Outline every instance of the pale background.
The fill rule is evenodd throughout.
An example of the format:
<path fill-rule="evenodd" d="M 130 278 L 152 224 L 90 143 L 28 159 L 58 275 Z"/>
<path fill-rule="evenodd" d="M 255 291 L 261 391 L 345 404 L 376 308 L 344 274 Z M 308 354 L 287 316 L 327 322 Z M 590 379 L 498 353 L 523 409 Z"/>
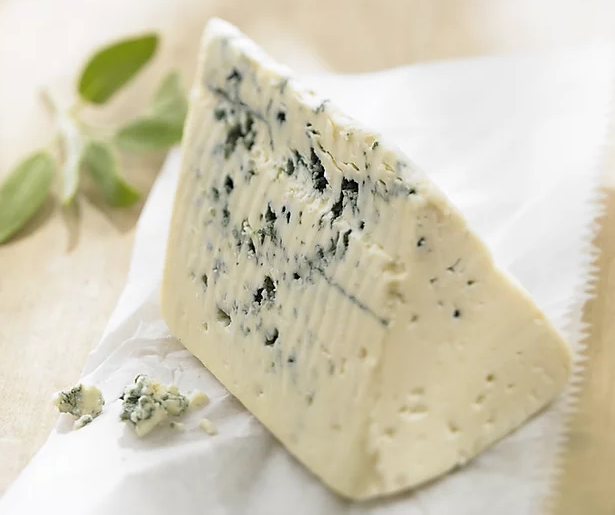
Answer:
<path fill-rule="evenodd" d="M 615 0 L 313 0 L 309 2 L 280 0 L 0 0 L 0 178 L 27 152 L 48 143 L 50 122 L 38 99 L 38 89 L 45 84 L 61 95 L 70 95 L 75 74 L 92 49 L 116 37 L 155 27 L 164 37 L 154 64 L 103 112 L 92 114 L 103 123 L 128 119 L 143 107 L 160 76 L 172 67 L 181 69 L 187 81 L 191 77 L 200 33 L 207 19 L 214 14 L 230 20 L 267 47 L 277 58 L 288 59 L 290 50 L 272 44 L 275 34 L 294 38 L 314 51 L 323 66 L 335 71 L 367 71 L 422 61 L 572 46 L 604 36 L 615 37 Z M 45 207 L 44 212 L 9 244 L 0 247 L 0 495 L 45 440 L 56 418 L 49 401 L 52 392 L 76 381 L 90 348 L 97 342 L 126 277 L 135 223 L 141 206 L 121 211 L 106 209 L 97 194 L 88 190 L 75 209 L 64 213 L 51 201 Z M 615 467 L 615 375 L 611 371 L 615 358 L 615 189 L 607 189 L 607 210 L 597 242 L 602 249 L 596 299 L 586 306 L 586 319 L 591 328 L 587 381 L 573 422 L 554 514 L 615 514 L 615 494 L 611 493 Z M 145 192 L 152 184 L 162 156 L 153 156 L 145 161 L 127 160 L 129 178 Z M 615 184 L 615 171 L 611 166 L 604 183 Z"/>

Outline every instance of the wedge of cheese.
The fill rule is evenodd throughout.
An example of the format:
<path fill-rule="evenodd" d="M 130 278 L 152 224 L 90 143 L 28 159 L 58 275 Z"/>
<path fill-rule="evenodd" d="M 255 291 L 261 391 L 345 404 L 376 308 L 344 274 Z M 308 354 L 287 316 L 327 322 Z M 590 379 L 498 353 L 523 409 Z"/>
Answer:
<path fill-rule="evenodd" d="M 332 489 L 349 498 L 360 499 L 386 495 L 421 484 L 464 463 L 515 428 L 555 397 L 566 383 L 572 359 L 566 344 L 525 292 L 493 263 L 489 252 L 438 188 L 400 151 L 294 80 L 291 74 L 230 25 L 214 19 L 206 30 L 184 138 L 181 176 L 174 207 L 163 283 L 162 310 L 173 333 L 302 463 Z"/>

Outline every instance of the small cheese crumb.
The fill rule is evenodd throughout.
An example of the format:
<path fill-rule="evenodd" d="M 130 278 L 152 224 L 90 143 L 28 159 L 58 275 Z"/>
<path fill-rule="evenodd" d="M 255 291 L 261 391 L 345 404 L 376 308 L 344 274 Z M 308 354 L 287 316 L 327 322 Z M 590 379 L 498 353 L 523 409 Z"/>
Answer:
<path fill-rule="evenodd" d="M 89 414 L 86 414 L 81 417 L 75 421 L 73 425 L 74 429 L 79 429 L 87 425 L 93 421 L 93 416 Z"/>
<path fill-rule="evenodd" d="M 78 384 L 69 390 L 57 392 L 53 397 L 53 403 L 61 413 L 68 413 L 78 418 L 74 424 L 74 429 L 79 429 L 92 422 L 102 411 L 104 404 L 104 399 L 100 390 L 97 387 Z"/>
<path fill-rule="evenodd" d="M 216 426 L 213 422 L 206 418 L 203 418 L 200 422 L 199 424 L 200 428 L 204 430 L 207 434 L 212 435 L 213 435 L 217 434 L 217 430 Z"/>
<path fill-rule="evenodd" d="M 180 416 L 187 411 L 189 404 L 188 398 L 181 394 L 176 385 L 165 385 L 145 375 L 138 375 L 133 384 L 126 387 L 122 396 L 122 409 L 119 418 L 132 424 L 138 436 L 144 436 L 171 416 Z"/>
<path fill-rule="evenodd" d="M 172 421 L 170 424 L 171 429 L 172 429 L 178 432 L 184 432 L 186 429 L 186 427 L 184 423 Z"/>
<path fill-rule="evenodd" d="M 193 390 L 190 400 L 190 407 L 193 408 L 209 404 L 210 400 L 207 394 L 200 390 Z"/>

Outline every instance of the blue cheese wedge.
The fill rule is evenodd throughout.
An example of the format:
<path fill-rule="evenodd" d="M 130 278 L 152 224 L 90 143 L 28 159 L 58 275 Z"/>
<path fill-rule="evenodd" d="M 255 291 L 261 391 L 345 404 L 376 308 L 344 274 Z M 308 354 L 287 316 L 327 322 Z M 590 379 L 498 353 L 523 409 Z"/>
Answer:
<path fill-rule="evenodd" d="M 149 433 L 157 426 L 166 421 L 169 416 L 179 416 L 185 413 L 189 406 L 189 399 L 180 393 L 177 387 L 173 385 L 165 385 L 145 375 L 139 375 L 135 380 L 134 384 L 127 386 L 121 398 L 122 404 L 120 419 L 133 424 L 137 436 L 144 436 Z"/>
<path fill-rule="evenodd" d="M 102 393 L 97 387 L 79 384 L 68 390 L 57 392 L 53 397 L 53 403 L 61 413 L 68 413 L 77 418 L 74 425 L 75 429 L 79 429 L 92 422 L 102 411 L 105 403 Z"/>
<path fill-rule="evenodd" d="M 173 333 L 275 436 L 302 463 L 332 489 L 349 498 L 362 499 L 386 495 L 424 483 L 464 463 L 524 422 L 556 396 L 567 380 L 572 360 L 567 345 L 520 285 L 496 267 L 489 252 L 444 194 L 400 150 L 303 86 L 235 28 L 216 19 L 206 29 L 183 142 L 181 173 L 170 231 L 162 291 L 162 312 Z"/>

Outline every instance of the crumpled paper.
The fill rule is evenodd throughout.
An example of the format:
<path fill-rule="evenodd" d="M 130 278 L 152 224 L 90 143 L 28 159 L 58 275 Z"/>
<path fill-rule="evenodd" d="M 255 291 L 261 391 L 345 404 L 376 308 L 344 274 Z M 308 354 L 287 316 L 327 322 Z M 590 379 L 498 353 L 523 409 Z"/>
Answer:
<path fill-rule="evenodd" d="M 171 152 L 139 221 L 127 285 L 101 341 L 88 358 L 82 381 L 100 386 L 108 402 L 104 413 L 89 426 L 74 432 L 71 418 L 63 415 L 45 445 L 0 502 L 1 514 L 207 514 L 404 514 L 538 514 L 551 489 L 565 427 L 565 416 L 575 392 L 582 360 L 581 307 L 589 295 L 594 225 L 599 209 L 600 154 L 606 142 L 612 92 L 615 81 L 615 49 L 609 44 L 561 53 L 477 59 L 415 66 L 356 76 L 322 75 L 308 77 L 308 82 L 354 116 L 391 138 L 442 187 L 486 242 L 501 267 L 509 270 L 524 286 L 570 342 L 575 355 L 576 375 L 567 391 L 542 413 L 461 469 L 412 492 L 389 499 L 353 504 L 330 492 L 287 453 L 263 427 L 172 337 L 160 315 L 158 298 L 165 243 L 179 163 L 178 152 Z M 186 432 L 178 433 L 165 426 L 141 440 L 118 417 L 122 388 L 142 372 L 179 386 L 181 390 L 203 389 L 213 401 L 185 416 Z M 217 425 L 219 434 L 210 437 L 197 424 L 205 415 Z"/>

